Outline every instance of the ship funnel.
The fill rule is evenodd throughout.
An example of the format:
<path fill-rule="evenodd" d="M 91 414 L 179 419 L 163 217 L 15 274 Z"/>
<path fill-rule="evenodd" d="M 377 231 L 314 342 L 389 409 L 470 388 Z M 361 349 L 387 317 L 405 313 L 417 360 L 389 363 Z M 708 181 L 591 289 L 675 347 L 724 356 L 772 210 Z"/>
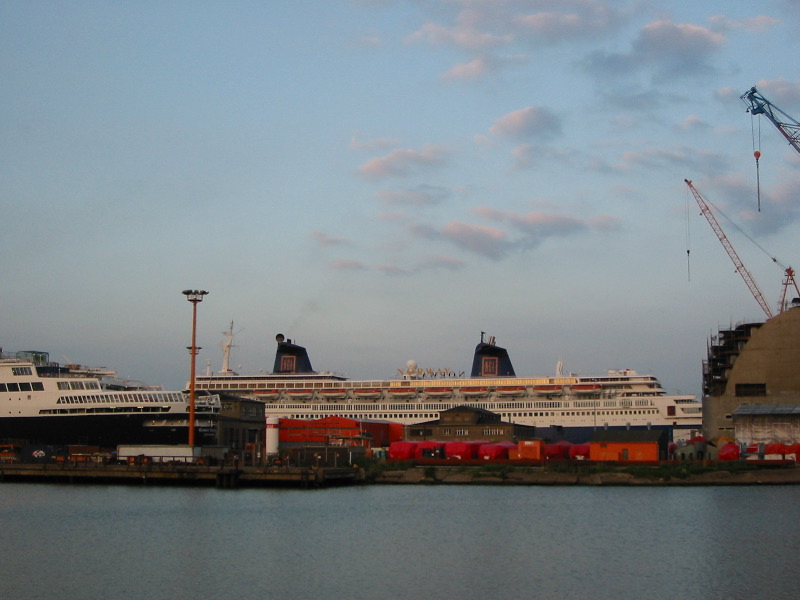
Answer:
<path fill-rule="evenodd" d="M 282 334 L 276 335 L 277 347 L 275 360 L 273 368 L 273 373 L 278 374 L 285 374 L 314 373 L 307 351 L 304 347 L 293 344 L 290 340 L 286 340 Z"/>
<path fill-rule="evenodd" d="M 484 342 L 482 334 L 480 343 L 476 346 L 473 361 L 471 377 L 515 377 L 515 372 L 511 361 L 506 349 L 496 345 L 494 336 L 490 337 L 488 343 Z"/>

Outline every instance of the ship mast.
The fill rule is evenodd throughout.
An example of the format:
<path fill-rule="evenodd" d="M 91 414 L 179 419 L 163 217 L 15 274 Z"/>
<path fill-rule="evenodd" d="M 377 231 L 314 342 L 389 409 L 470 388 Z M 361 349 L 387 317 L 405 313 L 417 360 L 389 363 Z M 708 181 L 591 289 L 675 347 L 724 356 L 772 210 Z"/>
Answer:
<path fill-rule="evenodd" d="M 226 337 L 226 341 L 222 343 L 223 355 L 223 359 L 221 373 L 226 374 L 235 374 L 230 368 L 230 354 L 233 343 L 233 339 L 234 335 L 233 330 L 233 320 L 230 323 L 230 328 L 228 332 L 221 333 Z"/>

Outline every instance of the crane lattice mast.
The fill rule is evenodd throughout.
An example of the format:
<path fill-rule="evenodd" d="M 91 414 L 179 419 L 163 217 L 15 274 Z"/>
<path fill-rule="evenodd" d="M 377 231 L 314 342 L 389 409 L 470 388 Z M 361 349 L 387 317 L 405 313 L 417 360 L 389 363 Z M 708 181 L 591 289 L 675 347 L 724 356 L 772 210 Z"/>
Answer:
<path fill-rule="evenodd" d="M 736 270 L 746 283 L 752 294 L 767 316 L 767 318 L 772 318 L 774 315 L 763 295 L 752 276 L 746 268 L 722 229 L 713 213 L 703 198 L 695 188 L 690 180 L 686 179 L 684 180 L 695 198 L 703 214 L 706 218 L 734 264 Z"/>
<path fill-rule="evenodd" d="M 765 115 L 786 139 L 795 150 L 800 154 L 800 123 L 795 119 L 780 109 L 759 93 L 755 86 L 739 97 L 744 101 L 747 106 L 747 110 L 753 115 L 757 115 L 761 114 Z"/>

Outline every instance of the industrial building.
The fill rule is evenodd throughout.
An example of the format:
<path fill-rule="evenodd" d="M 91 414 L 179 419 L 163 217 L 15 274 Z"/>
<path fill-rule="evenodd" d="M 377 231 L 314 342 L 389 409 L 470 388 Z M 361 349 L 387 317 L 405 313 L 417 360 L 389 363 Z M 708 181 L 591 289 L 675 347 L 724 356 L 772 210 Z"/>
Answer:
<path fill-rule="evenodd" d="M 751 427 L 754 416 L 752 406 L 800 406 L 800 302 L 795 298 L 790 308 L 762 323 L 743 323 L 722 331 L 710 339 L 707 358 L 703 366 L 703 413 L 704 435 L 709 439 L 727 436 L 739 441 L 740 437 L 737 427 Z M 786 407 L 781 410 L 758 408 L 760 434 L 763 442 L 779 442 L 786 432 Z M 771 419 L 774 433 L 767 432 L 765 425 Z"/>
<path fill-rule="evenodd" d="M 411 441 L 440 440 L 447 442 L 454 441 L 462 441 L 515 442 L 526 439 L 532 439 L 536 437 L 537 427 L 522 425 L 501 421 L 499 414 L 483 409 L 469 406 L 458 406 L 451 409 L 440 411 L 440 419 L 408 426 L 406 440 Z"/>

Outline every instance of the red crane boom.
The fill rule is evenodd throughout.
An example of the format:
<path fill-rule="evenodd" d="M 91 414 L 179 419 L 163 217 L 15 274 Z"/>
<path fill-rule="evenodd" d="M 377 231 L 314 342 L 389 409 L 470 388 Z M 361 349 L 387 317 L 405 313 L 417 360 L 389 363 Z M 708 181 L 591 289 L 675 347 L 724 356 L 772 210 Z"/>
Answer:
<path fill-rule="evenodd" d="M 774 316 L 772 311 L 752 276 L 744 265 L 712 212 L 703 198 L 695 188 L 690 180 L 686 179 L 684 180 L 695 198 L 703 214 L 706 218 L 733 262 L 736 269 L 747 285 L 755 299 L 767 316 L 768 319 Z"/>

